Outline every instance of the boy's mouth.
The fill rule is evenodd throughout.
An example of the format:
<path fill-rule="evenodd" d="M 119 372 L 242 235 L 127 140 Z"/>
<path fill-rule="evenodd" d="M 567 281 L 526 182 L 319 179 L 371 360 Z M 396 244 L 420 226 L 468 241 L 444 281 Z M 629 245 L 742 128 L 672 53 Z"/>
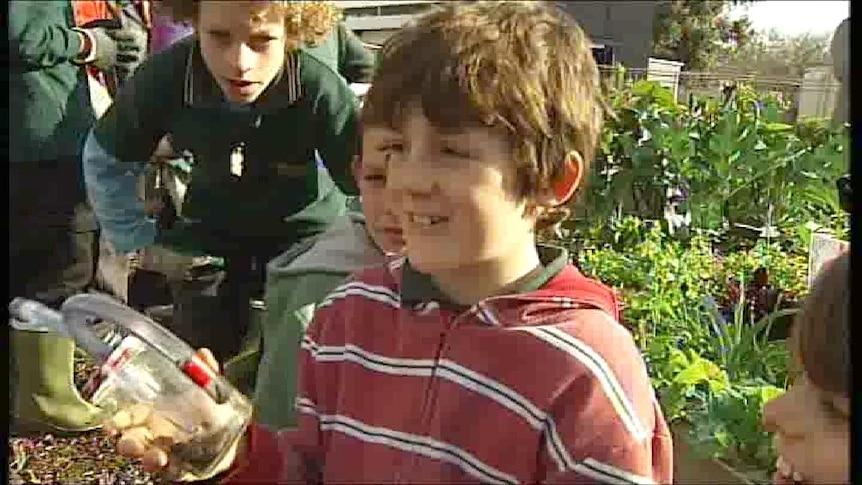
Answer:
<path fill-rule="evenodd" d="M 432 215 L 425 215 L 412 213 L 408 213 L 406 219 L 407 219 L 408 227 L 416 229 L 423 229 L 441 225 L 449 220 L 447 217 Z"/>
<path fill-rule="evenodd" d="M 254 90 L 258 84 L 257 82 L 245 80 L 233 79 L 226 79 L 231 90 L 237 93 L 246 94 Z"/>
<path fill-rule="evenodd" d="M 776 474 L 782 483 L 795 483 L 800 484 L 804 483 L 804 477 L 799 472 L 794 470 L 793 466 L 782 456 L 779 456 L 776 462 Z"/>
<path fill-rule="evenodd" d="M 396 251 L 401 248 L 406 244 L 404 237 L 403 231 L 400 227 L 396 229 L 394 228 L 385 228 L 380 231 L 387 242 L 387 243 L 393 247 L 383 248 L 389 251 Z"/>

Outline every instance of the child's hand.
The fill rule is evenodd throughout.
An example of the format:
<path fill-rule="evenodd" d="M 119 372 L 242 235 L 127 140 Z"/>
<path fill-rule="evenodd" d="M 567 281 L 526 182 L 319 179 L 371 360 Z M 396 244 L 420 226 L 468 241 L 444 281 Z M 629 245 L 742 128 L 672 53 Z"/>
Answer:
<path fill-rule="evenodd" d="M 170 159 L 176 156 L 176 153 L 171 143 L 171 139 L 170 135 L 165 135 L 159 142 L 157 146 L 152 155 L 152 158 L 157 161 L 162 161 Z"/>
<path fill-rule="evenodd" d="M 165 475 L 172 480 L 185 481 L 192 481 L 206 479 L 228 470 L 236 458 L 238 443 L 233 444 L 231 449 L 210 476 L 204 477 L 180 472 L 171 462 L 170 448 L 174 443 L 174 437 L 177 428 L 174 424 L 154 413 L 152 407 L 146 404 L 137 404 L 119 411 L 105 424 L 105 431 L 114 436 L 119 436 L 117 451 L 124 456 L 141 460 L 141 464 L 146 471 Z M 209 350 L 201 348 L 196 355 L 212 368 L 218 370 L 218 364 Z M 207 412 L 212 412 L 215 421 L 220 407 L 215 405 Z"/>

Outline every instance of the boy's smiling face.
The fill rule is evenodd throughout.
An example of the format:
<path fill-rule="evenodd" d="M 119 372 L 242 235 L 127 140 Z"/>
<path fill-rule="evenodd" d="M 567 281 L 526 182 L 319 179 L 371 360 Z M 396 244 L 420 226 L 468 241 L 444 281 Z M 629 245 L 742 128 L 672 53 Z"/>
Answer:
<path fill-rule="evenodd" d="M 250 103 L 256 100 L 276 76 L 284 64 L 286 47 L 285 36 L 286 30 L 283 15 L 267 1 L 219 1 L 219 2 L 199 2 L 196 29 L 199 36 L 202 56 L 211 74 L 223 92 L 227 100 L 236 103 Z"/>
<path fill-rule="evenodd" d="M 533 219 L 525 215 L 525 203 L 516 197 L 516 172 L 511 150 L 505 136 L 494 128 L 478 127 L 452 131 L 439 129 L 430 123 L 419 108 L 413 107 L 406 114 L 401 132 L 380 128 L 378 147 L 390 157 L 388 184 L 397 209 L 400 213 L 410 262 L 417 270 L 442 278 L 475 265 L 497 265 L 505 267 L 516 267 L 509 260 L 527 253 L 534 254 Z"/>
<path fill-rule="evenodd" d="M 388 149 L 386 144 L 387 140 L 386 130 L 370 127 L 363 130 L 362 153 L 360 159 L 354 162 L 354 172 L 362 199 L 362 208 L 368 232 L 377 246 L 386 253 L 400 253 L 404 246 L 404 238 L 400 219 L 393 209 L 392 202 L 386 187 L 387 179 Z"/>

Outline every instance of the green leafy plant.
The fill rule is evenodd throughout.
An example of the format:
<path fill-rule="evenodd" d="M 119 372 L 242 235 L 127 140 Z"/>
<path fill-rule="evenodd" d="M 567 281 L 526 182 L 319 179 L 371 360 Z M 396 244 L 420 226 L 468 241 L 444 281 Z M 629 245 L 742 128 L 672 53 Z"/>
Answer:
<path fill-rule="evenodd" d="M 614 287 L 623 297 L 623 323 L 632 329 L 637 341 L 643 346 L 652 339 L 661 335 L 673 335 L 680 338 L 680 345 L 697 347 L 704 344 L 703 339 L 708 337 L 709 330 L 699 323 L 699 311 L 693 303 L 714 290 L 714 258 L 707 240 L 699 238 L 683 243 L 666 238 L 660 227 L 654 225 L 637 235 L 638 243 L 630 246 L 628 250 L 615 250 L 612 243 L 583 241 L 577 253 L 579 265 L 583 271 Z"/>
<path fill-rule="evenodd" d="M 564 222 L 558 243 L 571 249 L 581 270 L 615 288 L 622 298 L 622 323 L 630 328 L 643 352 L 666 418 L 690 422 L 696 448 L 741 468 L 768 470 L 775 461 L 768 436 L 760 426 L 762 405 L 786 386 L 788 353 L 782 341 L 770 342 L 772 326 L 790 321 L 795 303 L 806 293 L 807 253 L 812 231 L 826 230 L 844 239 L 850 220 L 841 209 L 835 181 L 848 172 L 847 151 L 849 130 L 816 119 L 791 124 L 786 99 L 758 93 L 746 85 L 727 85 L 720 97 L 689 97 L 685 103 L 677 102 L 669 90 L 651 81 L 625 82 L 618 69 L 608 92 L 616 116 L 607 122 L 595 163 L 572 218 Z M 683 213 L 690 214 L 690 227 L 683 231 L 672 230 L 671 218 Z"/>
<path fill-rule="evenodd" d="M 633 215 L 649 219 L 661 219 L 665 205 L 667 188 L 679 185 L 679 172 L 668 162 L 687 155 L 689 147 L 679 121 L 684 108 L 676 103 L 670 90 L 653 81 L 638 81 L 628 88 L 615 92 L 610 101 L 616 117 L 607 122 L 601 141 L 600 152 L 590 173 L 589 190 L 582 194 L 582 205 L 584 218 L 609 220 L 622 215 Z"/>
<path fill-rule="evenodd" d="M 659 221 L 678 213 L 690 213 L 691 225 L 701 231 L 716 231 L 720 234 L 737 229 L 752 228 L 735 234 L 744 238 L 787 239 L 784 229 L 815 220 L 839 231 L 848 225 L 839 205 L 834 181 L 847 172 L 846 149 L 849 139 L 847 130 L 820 120 L 807 120 L 795 125 L 787 122 L 789 106 L 786 101 L 776 96 L 760 94 L 744 84 L 728 85 L 721 98 L 690 96 L 686 105 L 678 103 L 668 89 L 650 80 L 628 84 L 617 81 L 608 93 L 615 116 L 607 121 L 597 156 L 573 219 L 566 224 L 569 229 L 588 232 L 594 226 L 606 226 L 628 215 Z"/>
<path fill-rule="evenodd" d="M 707 457 L 719 459 L 739 468 L 767 471 L 772 470 L 777 457 L 771 446 L 770 436 L 762 428 L 762 412 L 764 404 L 785 392 L 782 388 L 754 379 L 742 382 L 737 382 L 717 392 L 708 394 L 705 399 L 693 408 L 692 412 L 690 440 L 698 451 Z"/>
<path fill-rule="evenodd" d="M 787 253 L 779 243 L 762 241 L 747 249 L 738 249 L 724 255 L 714 252 L 714 238 L 698 231 L 687 241 L 670 238 L 660 225 L 628 216 L 617 219 L 607 228 L 594 227 L 587 238 L 563 243 L 576 248 L 577 263 L 585 274 L 595 277 L 616 289 L 622 298 L 622 322 L 631 329 L 641 349 L 665 416 L 671 422 L 682 420 L 694 424 L 704 420 L 704 413 L 738 413 L 732 419 L 742 424 L 727 424 L 725 428 L 713 429 L 718 437 L 708 443 L 705 453 L 753 468 L 764 465 L 770 447 L 769 436 L 759 431 L 760 407 L 743 407 L 736 401 L 754 402 L 748 388 L 755 382 L 767 389 L 782 389 L 786 385 L 788 352 L 783 341 L 769 341 L 770 329 L 778 320 L 791 317 L 795 310 L 784 309 L 756 319 L 745 310 L 746 295 L 744 289 L 736 295 L 734 305 L 720 306 L 714 296 L 727 294 L 729 277 L 744 280 L 761 268 L 767 269 L 776 284 L 804 295 L 807 260 L 804 255 Z M 729 449 L 721 452 L 713 450 L 724 446 Z M 738 440 L 732 435 L 740 432 Z"/>
<path fill-rule="evenodd" d="M 649 343 L 645 356 L 653 384 L 656 389 L 666 419 L 671 422 L 681 419 L 688 419 L 692 401 L 709 393 L 721 392 L 731 385 L 727 373 L 713 362 L 704 358 L 692 349 L 682 350 L 676 347 L 672 338 L 658 337 Z"/>
<path fill-rule="evenodd" d="M 779 318 L 795 314 L 796 309 L 780 310 L 769 314 L 756 322 L 746 321 L 744 310 L 745 295 L 743 290 L 730 321 L 725 320 L 713 299 L 706 298 L 704 302 L 705 316 L 715 338 L 705 339 L 709 347 L 700 349 L 704 354 L 712 357 L 719 366 L 727 372 L 731 380 L 736 382 L 755 377 L 762 379 L 771 384 L 785 386 L 787 375 L 785 367 L 788 357 L 784 342 L 772 342 L 768 340 L 769 328 Z"/>
<path fill-rule="evenodd" d="M 784 249 L 780 243 L 761 240 L 752 247 L 746 250 L 738 250 L 722 256 L 718 261 L 716 279 L 726 282 L 733 280 L 740 282 L 748 281 L 758 269 L 763 268 L 768 270 L 770 283 L 782 292 L 782 297 L 786 300 L 796 301 L 807 292 L 808 252 L 807 243 L 804 250 L 790 251 Z M 728 292 L 723 292 L 718 296 L 723 297 L 729 296 Z"/>

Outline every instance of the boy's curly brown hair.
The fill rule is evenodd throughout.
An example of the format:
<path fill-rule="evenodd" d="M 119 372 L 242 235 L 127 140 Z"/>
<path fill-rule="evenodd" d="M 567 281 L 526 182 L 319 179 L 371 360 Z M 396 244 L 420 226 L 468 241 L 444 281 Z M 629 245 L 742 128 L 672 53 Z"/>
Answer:
<path fill-rule="evenodd" d="M 606 110 L 602 99 L 599 72 L 592 54 L 590 41 L 574 19 L 548 2 L 513 1 L 448 2 L 407 25 L 389 39 L 379 53 L 375 77 L 365 100 L 362 122 L 399 129 L 403 114 L 411 103 L 418 102 L 430 122 L 442 128 L 458 128 L 472 126 L 500 126 L 508 133 L 518 174 L 517 196 L 529 199 L 552 187 L 562 177 L 567 155 L 575 150 L 587 166 L 593 161 Z"/>
<path fill-rule="evenodd" d="M 341 11 L 334 3 L 326 1 L 310 1 L 273 0 L 266 2 L 262 2 L 262 7 L 255 17 L 257 20 L 272 9 L 277 9 L 285 20 L 287 43 L 288 49 L 294 49 L 304 44 L 314 46 L 326 39 L 341 20 L 342 16 Z M 155 3 L 156 11 L 171 17 L 174 21 L 194 25 L 196 20 L 200 3 L 207 1 L 219 1 L 217 0 L 159 0 Z"/>

